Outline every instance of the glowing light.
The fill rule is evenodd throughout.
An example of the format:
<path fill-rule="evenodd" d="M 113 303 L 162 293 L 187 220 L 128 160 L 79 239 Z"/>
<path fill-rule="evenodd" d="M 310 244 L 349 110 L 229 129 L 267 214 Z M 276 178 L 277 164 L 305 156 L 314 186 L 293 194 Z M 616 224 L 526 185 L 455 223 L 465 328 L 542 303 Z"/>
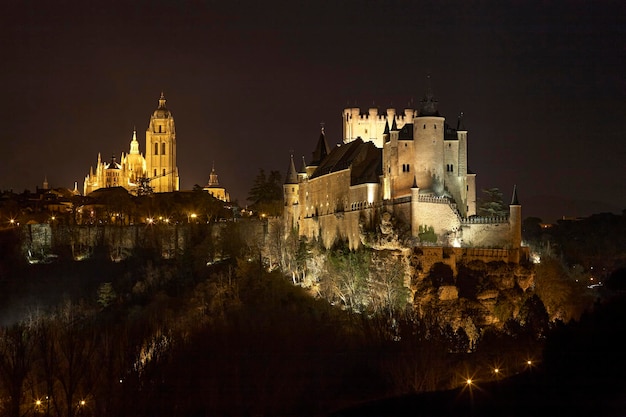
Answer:
<path fill-rule="evenodd" d="M 471 385 L 472 384 L 472 380 L 473 379 L 469 378 L 466 380 L 466 384 L 468 385 Z"/>
<path fill-rule="evenodd" d="M 371 204 L 374 202 L 376 194 L 377 188 L 377 184 L 367 184 L 367 201 L 370 205 Z"/>

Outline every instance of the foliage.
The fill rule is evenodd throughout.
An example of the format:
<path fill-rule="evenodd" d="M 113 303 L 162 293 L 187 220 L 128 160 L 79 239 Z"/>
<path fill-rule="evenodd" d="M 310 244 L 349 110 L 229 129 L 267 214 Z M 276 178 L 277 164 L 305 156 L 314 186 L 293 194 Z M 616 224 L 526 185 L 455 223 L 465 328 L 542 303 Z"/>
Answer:
<path fill-rule="evenodd" d="M 260 169 L 249 192 L 247 200 L 251 202 L 251 208 L 261 214 L 262 213 L 268 216 L 278 216 L 282 214 L 283 198 L 282 178 L 279 171 L 270 171 L 270 175 L 266 175 L 264 170 Z"/>
<path fill-rule="evenodd" d="M 97 302 L 104 308 L 109 307 L 115 300 L 117 296 L 115 291 L 111 282 L 105 282 L 100 285 L 98 289 L 98 298 Z"/>
<path fill-rule="evenodd" d="M 328 251 L 328 269 L 324 284 L 326 295 L 329 300 L 338 301 L 347 308 L 354 311 L 362 311 L 365 305 L 366 299 L 367 280 L 369 273 L 370 252 L 365 249 L 361 249 L 354 251 L 349 250 L 346 245 L 343 245 Z"/>
<path fill-rule="evenodd" d="M 438 238 L 434 231 L 434 228 L 431 226 L 426 226 L 420 225 L 419 228 L 418 235 L 421 242 L 434 243 L 436 243 Z"/>
<path fill-rule="evenodd" d="M 502 192 L 497 188 L 482 189 L 482 197 L 478 200 L 477 215 L 483 217 L 506 217 L 509 213 L 508 207 L 504 205 Z"/>

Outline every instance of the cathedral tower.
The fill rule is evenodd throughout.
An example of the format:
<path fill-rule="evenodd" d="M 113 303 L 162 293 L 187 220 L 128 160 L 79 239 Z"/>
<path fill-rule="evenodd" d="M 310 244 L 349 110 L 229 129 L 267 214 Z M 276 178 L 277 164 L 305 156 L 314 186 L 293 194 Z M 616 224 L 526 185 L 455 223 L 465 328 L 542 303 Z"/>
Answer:
<path fill-rule="evenodd" d="M 161 93 L 158 107 L 151 116 L 148 128 L 146 132 L 146 154 L 147 176 L 151 180 L 150 184 L 155 192 L 170 192 L 179 190 L 179 180 L 178 169 L 176 163 L 176 140 L 174 119 L 171 113 L 166 107 L 166 100 L 163 93 Z"/>

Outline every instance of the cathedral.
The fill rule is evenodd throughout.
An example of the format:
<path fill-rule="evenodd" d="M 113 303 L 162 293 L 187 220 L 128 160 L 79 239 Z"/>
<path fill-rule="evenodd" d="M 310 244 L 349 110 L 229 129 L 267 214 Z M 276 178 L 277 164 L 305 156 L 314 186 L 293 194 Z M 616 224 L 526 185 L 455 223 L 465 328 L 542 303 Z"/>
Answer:
<path fill-rule="evenodd" d="M 350 248 L 356 248 L 362 245 L 363 230 L 380 229 L 381 219 L 391 218 L 408 229 L 412 237 L 420 244 L 456 247 L 500 248 L 519 253 L 521 245 L 521 208 L 514 190 L 508 217 L 480 218 L 476 215 L 476 175 L 468 169 L 467 134 L 461 113 L 454 128 L 439 113 L 436 99 L 429 90 L 422 101 L 420 109 L 405 109 L 400 115 L 392 108 L 381 114 L 377 108 L 370 108 L 365 114 L 358 108 L 348 108 L 343 111 L 343 143 L 331 149 L 328 145 L 323 127 L 309 163 L 303 157 L 300 169 L 296 170 L 292 154 L 284 186 L 284 219 L 291 229 L 310 239 L 321 239 L 325 247 L 330 247 L 339 239 L 348 241 Z"/>
<path fill-rule="evenodd" d="M 173 116 L 166 106 L 166 100 L 162 92 L 157 107 L 151 116 L 146 134 L 145 149 L 146 155 L 141 155 L 135 129 L 130 144 L 130 150 L 128 154 L 122 153 L 119 163 L 113 155 L 110 161 L 103 161 L 99 153 L 96 168 L 91 167 L 90 172 L 85 178 L 83 192 L 85 196 L 99 188 L 116 187 L 123 187 L 133 194 L 137 194 L 141 187 L 148 187 L 155 193 L 178 191 L 180 183 L 178 169 L 176 162 L 176 140 L 175 125 Z"/>

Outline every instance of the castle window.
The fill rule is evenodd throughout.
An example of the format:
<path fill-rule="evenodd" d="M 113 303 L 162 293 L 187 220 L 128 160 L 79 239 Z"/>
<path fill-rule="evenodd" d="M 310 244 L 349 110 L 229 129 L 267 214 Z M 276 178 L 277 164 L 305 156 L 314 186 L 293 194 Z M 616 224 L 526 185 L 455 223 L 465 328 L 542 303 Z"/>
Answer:
<path fill-rule="evenodd" d="M 454 169 L 452 163 L 450 166 L 450 172 L 454 172 Z"/>
<path fill-rule="evenodd" d="M 162 127 L 163 126 L 159 125 L 159 131 L 158 129 L 159 133 L 162 133 Z"/>
<path fill-rule="evenodd" d="M 154 169 L 154 177 L 158 176 L 157 175 L 157 169 Z"/>
<path fill-rule="evenodd" d="M 424 124 L 423 127 L 423 129 L 426 129 L 426 124 Z"/>
<path fill-rule="evenodd" d="M 437 129 L 436 123 L 434 126 L 434 129 Z"/>
<path fill-rule="evenodd" d="M 164 143 L 160 144 L 162 145 L 161 148 L 161 154 L 164 155 L 165 155 L 166 151 L 165 153 L 166 149 L 166 144 Z"/>
<path fill-rule="evenodd" d="M 163 172 L 163 176 L 167 175 L 166 174 L 166 170 L 164 167 Z"/>
<path fill-rule="evenodd" d="M 406 172 L 410 172 L 410 165 L 408 164 L 406 164 Z"/>
<path fill-rule="evenodd" d="M 158 151 L 159 148 L 158 143 L 153 144 L 155 145 L 154 148 L 154 155 L 158 155 L 159 154 Z"/>

